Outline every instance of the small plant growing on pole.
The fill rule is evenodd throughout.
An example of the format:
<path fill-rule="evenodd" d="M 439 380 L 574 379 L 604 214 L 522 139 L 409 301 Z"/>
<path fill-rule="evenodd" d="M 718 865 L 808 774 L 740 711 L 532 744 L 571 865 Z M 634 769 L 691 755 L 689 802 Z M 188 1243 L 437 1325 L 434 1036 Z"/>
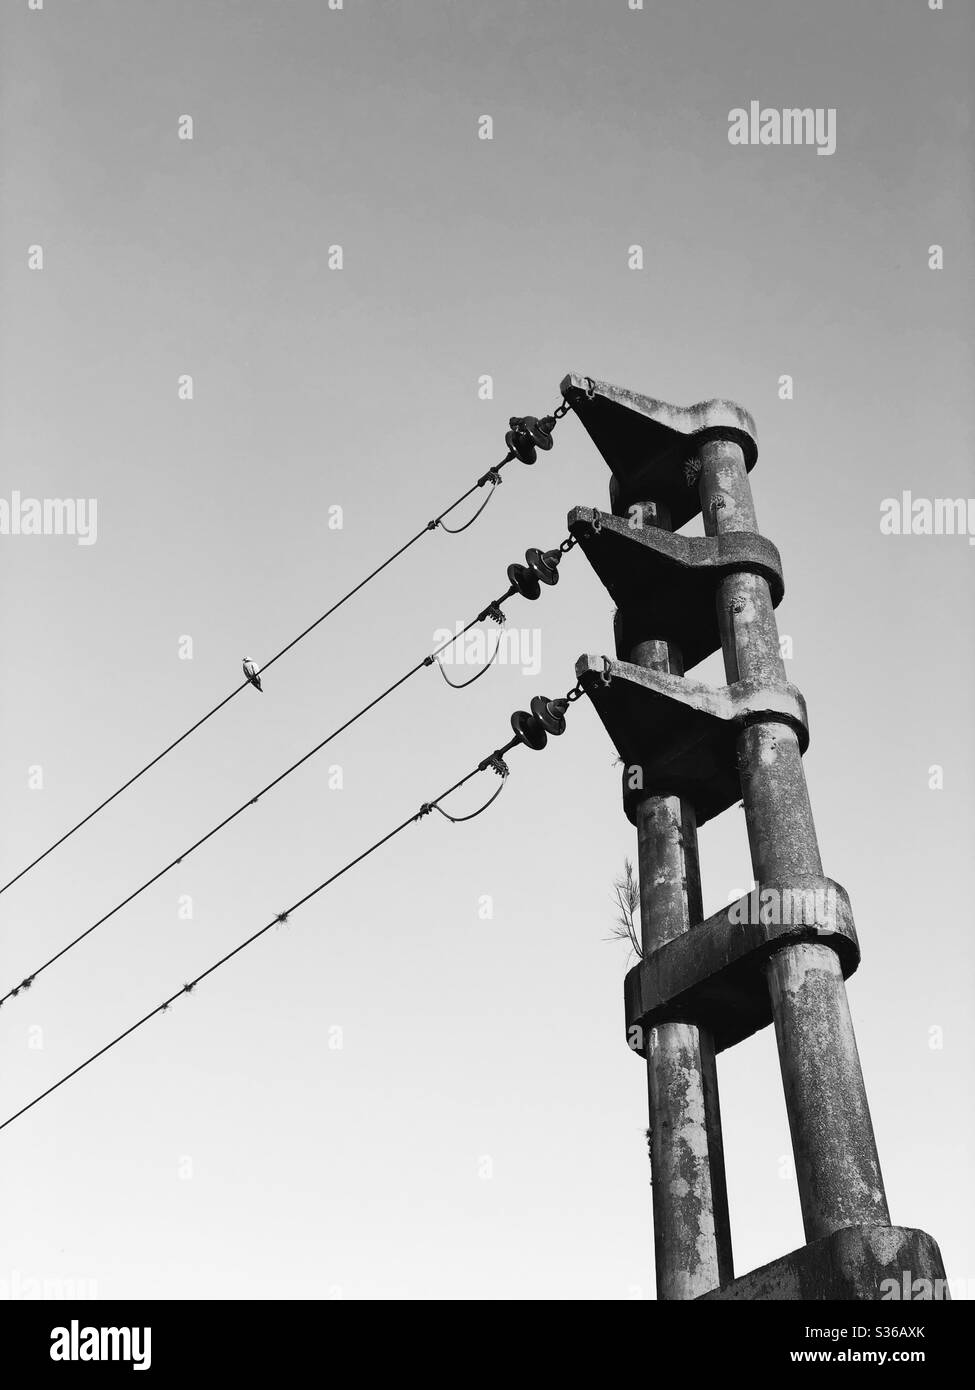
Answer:
<path fill-rule="evenodd" d="M 642 960 L 643 955 L 639 928 L 636 924 L 636 918 L 639 908 L 639 886 L 631 860 L 625 858 L 623 872 L 613 883 L 616 900 L 617 915 L 612 927 L 609 940 L 621 940 L 627 942 L 635 956 Z"/>

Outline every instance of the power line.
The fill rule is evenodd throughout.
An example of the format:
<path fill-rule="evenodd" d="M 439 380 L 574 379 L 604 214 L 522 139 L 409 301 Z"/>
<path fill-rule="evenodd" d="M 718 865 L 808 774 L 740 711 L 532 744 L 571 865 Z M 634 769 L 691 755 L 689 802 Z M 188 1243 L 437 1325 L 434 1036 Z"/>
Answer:
<path fill-rule="evenodd" d="M 438 803 L 488 767 L 498 770 L 497 761 L 501 762 L 503 780 L 508 774 L 499 751 L 486 759 L 433 801 L 423 805 L 419 812 L 409 817 L 350 861 L 213 963 L 199 975 L 131 1025 L 0 1124 L 1 1131 L 116 1046 L 157 1015 L 166 1012 L 178 998 L 193 991 L 199 984 L 261 937 L 275 925 L 287 921 L 290 916 L 342 876 L 432 809 L 440 810 Z"/>
<path fill-rule="evenodd" d="M 496 749 L 433 801 L 423 803 L 417 812 L 409 817 L 256 931 L 169 997 L 146 1014 L 0 1124 L 1 1131 L 157 1015 L 166 1011 L 182 995 L 192 993 L 198 984 L 240 953 L 274 926 L 288 921 L 292 914 L 406 828 L 436 810 L 455 824 L 472 820 L 489 808 L 503 789 L 509 772 L 504 755 L 520 744 L 537 751 L 545 747 L 549 735 L 560 736 L 566 728 L 565 715 L 570 706 L 584 694 L 584 687 L 580 681 L 563 698 L 552 701 L 541 695 L 531 700 L 531 711 L 518 710 L 511 717 L 512 738 L 501 747 Z M 501 777 L 501 784 L 486 802 L 473 813 L 456 817 L 443 810 L 439 803 L 489 767 Z"/>
<path fill-rule="evenodd" d="M 506 619 L 501 606 L 517 593 L 531 600 L 539 598 L 542 585 L 556 585 L 561 558 L 577 544 L 571 534 L 555 549 L 544 552 L 534 548 L 526 551 L 527 565 L 513 564 L 507 567 L 510 588 L 493 600 L 462 628 L 411 668 L 291 765 L 113 907 L 0 997 L 0 1007 L 7 1000 L 32 987 L 37 977 L 144 892 L 167 873 L 258 801 L 267 792 L 282 782 L 318 752 L 422 669 L 435 663 L 439 654 L 455 643 L 478 623 L 490 618 L 500 624 Z M 448 680 L 452 688 L 464 688 L 454 684 Z M 497 654 L 497 645 L 491 662 Z"/>
<path fill-rule="evenodd" d="M 564 399 L 552 416 L 539 420 L 534 417 L 512 417 L 506 438 L 509 448 L 505 458 L 485 473 L 458 498 L 429 522 L 266 662 L 260 669 L 266 671 L 423 537 L 439 527 L 451 534 L 459 534 L 476 520 L 501 482 L 500 470 L 515 457 L 528 464 L 535 463 L 536 448 L 551 449 L 551 429 L 571 409 Z M 23 868 L 0 888 L 1 895 L 38 865 L 234 699 L 250 683 L 245 680 L 100 803 Z M 442 525 L 443 519 L 488 482 L 492 489 L 468 523 L 454 530 Z"/>
<path fill-rule="evenodd" d="M 419 671 L 433 663 L 438 654 L 453 644 L 487 616 L 511 595 L 510 591 L 482 611 L 462 629 L 413 666 L 377 696 L 329 734 L 271 781 L 153 875 L 24 978 L 19 984 L 0 996 L 0 1007 L 8 999 L 31 987 L 36 978 L 138 897 L 167 873 L 232 822 L 270 790 L 277 786 L 332 741 L 385 699 Z"/>
<path fill-rule="evenodd" d="M 11 887 L 143 776 L 229 703 L 238 694 L 250 684 L 246 680 L 181 734 L 149 762 L 0 888 L 0 895 Z M 315 620 L 260 668 L 265 671 L 294 647 L 386 568 L 402 555 L 430 530 L 434 529 L 441 519 L 468 497 L 480 484 L 476 483 L 451 506 L 416 534 Z"/>

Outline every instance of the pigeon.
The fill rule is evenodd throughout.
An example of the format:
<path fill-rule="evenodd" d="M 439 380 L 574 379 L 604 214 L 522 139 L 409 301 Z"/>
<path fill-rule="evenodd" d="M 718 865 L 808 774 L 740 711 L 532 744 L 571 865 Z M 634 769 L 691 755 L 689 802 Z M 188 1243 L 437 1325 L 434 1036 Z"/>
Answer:
<path fill-rule="evenodd" d="M 262 687 L 259 672 L 259 667 L 249 658 L 245 657 L 243 660 L 243 671 L 248 681 L 260 692 L 262 692 Z"/>

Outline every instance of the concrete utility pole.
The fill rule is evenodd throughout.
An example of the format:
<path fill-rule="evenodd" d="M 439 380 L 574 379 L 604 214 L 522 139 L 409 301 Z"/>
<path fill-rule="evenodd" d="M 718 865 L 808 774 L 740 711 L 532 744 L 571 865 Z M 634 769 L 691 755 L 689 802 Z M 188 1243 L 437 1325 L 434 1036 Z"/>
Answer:
<path fill-rule="evenodd" d="M 891 1226 L 845 985 L 861 959 L 848 895 L 823 872 L 802 762 L 809 739 L 804 699 L 786 679 L 774 611 L 784 593 L 779 551 L 758 532 L 748 473 L 758 459 L 754 422 L 740 406 L 719 399 L 683 408 L 573 374 L 561 386 L 612 472 L 609 513 L 576 507 L 568 525 L 618 606 L 614 630 L 617 658 L 580 657 L 576 672 L 623 760 L 623 805 L 638 834 L 643 960 L 625 978 L 627 1043 L 647 1061 L 658 1298 L 871 1300 L 924 1279 L 945 1298 L 945 1275 L 938 1245 L 922 1231 Z M 807 1244 L 752 1273 L 733 1277 L 715 1055 L 774 1022 Z M 744 803 L 756 891 L 704 919 L 696 827 L 738 803 Z M 728 683 L 719 689 L 685 676 L 684 671 L 721 649 Z M 675 531 L 703 511 L 705 537 L 675 535 Z"/>

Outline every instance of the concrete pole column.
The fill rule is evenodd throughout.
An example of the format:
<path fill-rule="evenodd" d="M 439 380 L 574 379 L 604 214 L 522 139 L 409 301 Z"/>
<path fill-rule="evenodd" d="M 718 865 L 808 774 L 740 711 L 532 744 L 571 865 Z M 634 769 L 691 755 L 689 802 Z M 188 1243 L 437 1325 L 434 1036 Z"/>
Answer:
<path fill-rule="evenodd" d="M 711 1034 L 694 1025 L 674 1022 L 650 1028 L 646 1043 L 657 1299 L 665 1301 L 693 1299 L 730 1281 L 734 1277 L 715 1056 Z M 692 807 L 678 796 L 647 796 L 636 806 L 642 947 L 645 956 L 703 920 L 696 819 Z M 683 664 L 679 650 L 665 641 L 648 640 L 639 642 L 626 656 L 633 664 L 683 674 Z M 645 509 L 656 525 L 664 523 L 663 509 L 647 503 Z"/>
<path fill-rule="evenodd" d="M 847 996 L 837 956 L 827 945 L 813 942 L 785 947 L 770 957 L 767 974 L 807 1242 L 854 1224 L 889 1225 L 889 1215 Z M 754 874 L 759 883 L 822 873 L 822 865 L 797 737 L 793 730 L 779 721 L 749 724 L 738 738 L 738 759 Z M 727 679 L 786 680 L 768 582 L 755 574 L 731 574 L 719 584 L 718 613 Z M 707 534 L 759 530 L 741 447 L 727 439 L 706 442 L 698 454 L 702 507 Z"/>
<path fill-rule="evenodd" d="M 662 1023 L 648 1030 L 646 1043 L 657 1299 L 692 1299 L 731 1280 L 733 1269 L 715 1055 L 710 1033 L 689 1023 Z M 693 811 L 677 797 L 651 796 L 639 803 L 636 814 L 641 897 L 642 944 L 645 955 L 692 926 L 687 900 L 701 896 Z"/>

